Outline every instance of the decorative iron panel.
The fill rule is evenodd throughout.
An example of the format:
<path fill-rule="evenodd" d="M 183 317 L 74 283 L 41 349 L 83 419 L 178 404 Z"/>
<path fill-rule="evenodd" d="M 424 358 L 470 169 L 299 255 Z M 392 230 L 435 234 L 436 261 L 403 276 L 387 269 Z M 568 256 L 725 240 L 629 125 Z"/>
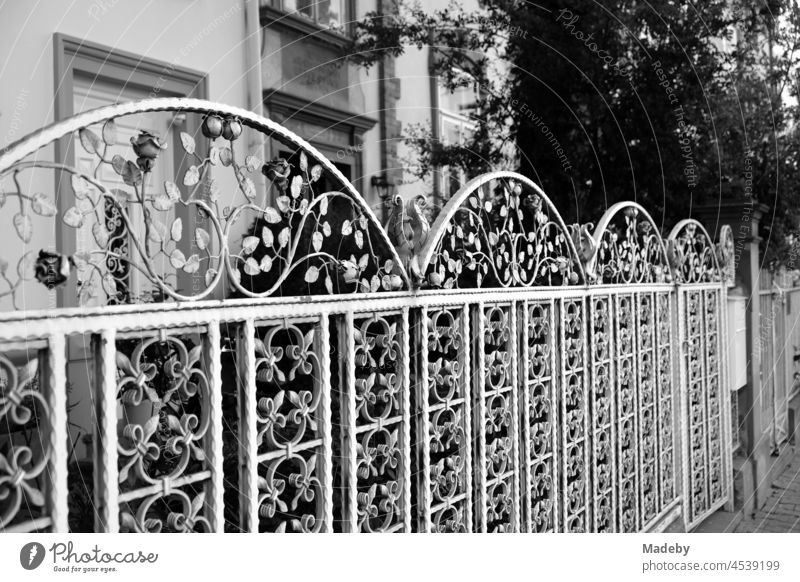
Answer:
<path fill-rule="evenodd" d="M 730 405 L 727 396 L 722 394 L 722 365 L 720 353 L 720 333 L 721 291 L 717 289 L 706 289 L 703 294 L 703 303 L 705 314 L 703 319 L 706 350 L 705 383 L 708 460 L 708 476 L 709 504 L 712 508 L 722 501 L 727 492 L 725 483 L 727 479 L 723 473 L 726 464 L 723 459 L 725 418 L 722 407 Z"/>
<path fill-rule="evenodd" d="M 526 302 L 522 312 L 522 338 L 524 371 L 521 375 L 524 393 L 523 411 L 524 483 L 525 532 L 548 532 L 557 531 L 558 505 L 558 412 L 557 377 L 555 341 L 554 301 Z"/>
<path fill-rule="evenodd" d="M 33 226 L 60 220 L 69 232 L 91 232 L 91 248 L 31 251 L 1 260 L 3 309 L 15 308 L 31 289 L 70 285 L 63 296 L 82 306 L 101 288 L 108 304 L 162 302 L 158 305 L 91 307 L 79 313 L 5 312 L 0 331 L 0 527 L 6 531 L 67 530 L 66 336 L 91 333 L 96 527 L 106 531 L 412 531 L 634 531 L 656 527 L 682 497 L 690 528 L 729 498 L 731 477 L 725 341 L 725 273 L 731 273 L 732 238 L 717 250 L 697 221 L 679 222 L 665 244 L 648 212 L 634 203 L 617 203 L 602 217 L 593 235 L 589 224 L 567 227 L 551 200 L 526 177 L 497 171 L 474 178 L 453 197 L 430 230 L 417 202 L 397 200 L 387 229 L 330 161 L 293 133 L 248 111 L 194 100 L 164 99 L 104 107 L 45 128 L 0 153 L 0 178 L 20 203 L 11 222 L 24 247 L 37 245 Z M 118 152 L 115 118 L 161 111 L 181 112 L 196 131 L 180 134 L 179 175 L 153 188 L 151 170 L 162 161 L 166 141 L 145 131 Z M 39 159 L 38 150 L 74 133 L 95 162 L 92 174 Z M 280 141 L 292 151 L 290 160 L 262 160 L 244 150 L 256 133 Z M 56 172 L 68 178 L 58 198 L 21 191 L 33 172 Z M 684 432 L 676 432 L 673 397 L 678 391 L 685 400 Z M 678 438 L 687 451 L 682 484 L 675 481 Z M 225 201 L 213 178 L 225 172 L 236 186 Z M 415 425 L 411 425 L 411 355 L 414 359 Z M 41 446 L 20 442 L 36 427 Z M 109 188 L 100 178 L 109 174 L 125 188 Z M 236 360 L 224 374 L 222 356 Z M 680 334 L 673 339 L 674 310 Z"/>
<path fill-rule="evenodd" d="M 117 443 L 120 530 L 124 532 L 206 532 L 214 530 L 206 501 L 211 476 L 218 468 L 209 462 L 208 450 L 214 437 L 211 425 L 212 385 L 209 378 L 208 359 L 209 344 L 203 330 L 156 330 L 139 333 L 127 338 L 118 337 L 116 343 L 116 389 L 119 420 L 123 427 Z"/>
<path fill-rule="evenodd" d="M 348 317 L 342 329 L 347 347 L 346 366 L 346 398 L 343 404 L 344 458 L 347 522 L 346 527 L 351 531 L 374 532 L 411 531 L 410 454 L 410 411 L 408 310 L 400 312 L 384 312 Z"/>
<path fill-rule="evenodd" d="M 672 356 L 674 345 L 672 326 L 673 296 L 671 292 L 655 292 L 656 316 L 657 390 L 658 406 L 657 419 L 658 459 L 658 480 L 660 500 L 658 509 L 663 512 L 677 497 L 675 465 L 675 430 L 673 382 L 673 360 Z"/>
<path fill-rule="evenodd" d="M 330 395 L 323 368 L 327 350 L 321 346 L 319 320 L 292 320 L 255 326 L 255 414 L 257 446 L 254 466 L 257 473 L 258 493 L 257 504 L 259 517 L 257 531 L 280 532 L 306 532 L 331 531 L 330 509 L 332 492 L 328 476 L 331 472 L 330 413 Z"/>
<path fill-rule="evenodd" d="M 639 485 L 640 522 L 643 527 L 657 516 L 659 507 L 657 475 L 658 446 L 657 420 L 658 416 L 657 407 L 658 403 L 656 377 L 655 336 L 654 320 L 655 314 L 654 296 L 650 293 L 636 293 L 637 332 L 637 404 L 639 437 L 638 442 L 639 452 Z"/>
<path fill-rule="evenodd" d="M 476 409 L 477 415 L 474 427 L 477 444 L 476 466 L 477 486 L 476 496 L 477 530 L 484 532 L 514 532 L 520 529 L 519 481 L 520 477 L 519 456 L 519 396 L 516 378 L 516 327 L 515 306 L 511 304 L 478 306 L 476 342 L 476 361 L 479 378 Z"/>
<path fill-rule="evenodd" d="M 688 393 L 688 423 L 689 475 L 690 489 L 688 493 L 689 513 L 690 520 L 694 522 L 710 508 L 710 502 L 708 496 L 708 474 L 706 430 L 707 426 L 706 415 L 706 399 L 704 383 L 705 378 L 703 345 L 704 339 L 703 320 L 702 291 L 694 290 L 685 293 L 686 341 L 685 363 L 687 371 Z"/>
<path fill-rule="evenodd" d="M 57 531 L 54 512 L 59 509 L 54 506 L 53 491 L 57 444 L 54 440 L 58 436 L 52 428 L 59 420 L 54 407 L 53 390 L 65 390 L 53 382 L 51 349 L 56 348 L 44 340 L 31 340 L 22 345 L 0 344 L 0 532 Z"/>
<path fill-rule="evenodd" d="M 617 480 L 616 459 L 616 419 L 614 369 L 613 363 L 615 356 L 613 349 L 614 332 L 612 314 L 612 295 L 597 295 L 590 298 L 591 309 L 590 354 L 592 365 L 591 413 L 593 442 L 591 459 L 592 469 L 593 532 L 616 532 L 616 484 Z"/>
<path fill-rule="evenodd" d="M 560 299 L 560 342 L 562 347 L 560 365 L 560 379 L 562 383 L 560 398 L 561 450 L 561 466 L 559 472 L 561 476 L 560 490 L 563 501 L 563 532 L 583 532 L 591 529 L 589 511 L 590 477 L 588 457 L 590 448 L 588 418 L 585 324 L 585 299 Z"/>
<path fill-rule="evenodd" d="M 422 476 L 425 487 L 420 496 L 424 514 L 421 530 L 440 533 L 472 531 L 472 496 L 471 395 L 468 371 L 469 367 L 468 312 L 467 308 L 422 308 L 421 328 L 425 335 L 421 341 L 424 382 L 420 382 L 422 407 L 420 445 L 427 457 L 420 464 L 427 473 Z"/>
<path fill-rule="evenodd" d="M 716 288 L 691 288 L 683 291 L 683 304 L 684 348 L 682 356 L 687 385 L 687 426 L 686 445 L 688 453 L 686 468 L 690 494 L 686 510 L 688 527 L 692 528 L 727 500 L 729 494 L 730 464 L 724 457 L 730 454 L 730 444 L 726 436 L 729 411 L 724 409 L 731 404 L 728 394 L 722 392 L 724 370 L 721 363 L 720 344 L 721 325 L 720 314 L 722 292 Z"/>
<path fill-rule="evenodd" d="M 619 482 L 619 503 L 618 510 L 619 532 L 636 532 L 640 524 L 639 509 L 639 473 L 638 469 L 639 457 L 639 425 L 637 411 L 637 387 L 638 375 L 636 353 L 635 299 L 633 294 L 620 294 L 615 296 L 616 326 L 615 342 L 616 352 L 617 431 L 617 470 Z"/>

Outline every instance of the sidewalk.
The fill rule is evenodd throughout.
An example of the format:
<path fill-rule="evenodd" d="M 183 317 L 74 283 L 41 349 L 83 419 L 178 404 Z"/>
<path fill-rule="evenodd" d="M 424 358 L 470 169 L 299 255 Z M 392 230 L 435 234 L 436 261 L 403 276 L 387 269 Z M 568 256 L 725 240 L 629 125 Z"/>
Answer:
<path fill-rule="evenodd" d="M 763 508 L 756 513 L 753 519 L 746 518 L 740 522 L 735 531 L 740 532 L 770 532 L 779 533 L 800 532 L 800 453 L 796 453 L 792 461 L 784 470 L 776 480 L 772 487 L 772 493 Z"/>

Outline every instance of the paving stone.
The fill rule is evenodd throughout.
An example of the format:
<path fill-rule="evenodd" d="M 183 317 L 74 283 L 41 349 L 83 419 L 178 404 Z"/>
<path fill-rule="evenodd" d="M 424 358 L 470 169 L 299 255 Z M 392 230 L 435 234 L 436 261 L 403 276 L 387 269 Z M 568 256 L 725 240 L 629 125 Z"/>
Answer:
<path fill-rule="evenodd" d="M 792 465 L 788 466 L 776 480 L 773 486 L 770 497 L 762 509 L 757 512 L 752 519 L 742 520 L 736 528 L 736 532 L 766 532 L 781 533 L 800 532 L 800 472 L 797 461 L 800 460 L 800 454 Z"/>

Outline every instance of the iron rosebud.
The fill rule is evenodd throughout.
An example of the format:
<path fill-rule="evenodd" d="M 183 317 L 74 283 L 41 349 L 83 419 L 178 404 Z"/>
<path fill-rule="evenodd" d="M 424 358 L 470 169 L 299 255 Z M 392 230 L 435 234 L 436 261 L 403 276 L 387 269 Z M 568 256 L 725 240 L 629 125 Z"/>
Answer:
<path fill-rule="evenodd" d="M 130 140 L 134 151 L 138 158 L 136 163 L 144 173 L 152 170 L 155 161 L 160 151 L 166 149 L 167 145 L 161 141 L 159 137 L 143 129 L 137 137 L 132 137 Z"/>
<path fill-rule="evenodd" d="M 209 114 L 204 119 L 201 128 L 202 134 L 209 139 L 214 139 L 222 135 L 223 127 L 223 121 L 220 116 L 213 114 Z"/>
<path fill-rule="evenodd" d="M 279 188 L 284 189 L 288 186 L 289 178 L 291 171 L 291 166 L 285 158 L 278 158 L 270 162 L 266 163 L 262 167 L 262 172 L 266 177 L 275 182 L 276 182 Z"/>
<path fill-rule="evenodd" d="M 224 121 L 222 131 L 222 137 L 227 140 L 232 141 L 236 140 L 242 134 L 242 127 L 241 123 L 237 118 L 229 117 Z"/>
<path fill-rule="evenodd" d="M 68 279 L 72 262 L 71 258 L 61 254 L 43 250 L 39 250 L 39 255 L 34 265 L 35 278 L 49 289 L 52 289 L 64 283 Z"/>

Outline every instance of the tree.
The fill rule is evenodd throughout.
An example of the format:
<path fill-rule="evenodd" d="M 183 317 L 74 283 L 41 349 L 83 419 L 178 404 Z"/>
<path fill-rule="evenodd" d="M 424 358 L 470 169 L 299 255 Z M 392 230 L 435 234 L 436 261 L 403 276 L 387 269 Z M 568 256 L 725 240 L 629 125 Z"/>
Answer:
<path fill-rule="evenodd" d="M 464 143 L 444 145 L 433 140 L 430 131 L 412 127 L 405 139 L 418 150 L 420 175 L 440 165 L 458 166 L 473 174 L 503 166 L 515 169 L 542 185 L 568 222 L 593 222 L 614 202 L 633 199 L 646 207 L 663 230 L 690 214 L 694 205 L 742 194 L 747 164 L 751 165 L 755 197 L 781 209 L 794 209 L 792 185 L 775 176 L 797 176 L 797 137 L 793 127 L 798 108 L 786 106 L 780 96 L 796 92 L 797 7 L 793 1 L 778 0 L 757 11 L 745 0 L 709 0 L 701 3 L 627 0 L 559 0 L 543 5 L 512 0 L 483 0 L 479 10 L 468 11 L 453 3 L 443 9 L 425 10 L 419 5 L 399 1 L 395 15 L 368 14 L 357 26 L 350 58 L 367 68 L 386 55 L 399 56 L 410 46 L 429 46 L 434 55 L 432 72 L 448 90 L 471 84 L 481 88 L 476 110 L 477 131 Z M 797 217 L 788 211 L 770 228 L 782 241 L 797 226 Z M 739 32 L 739 42 L 734 45 L 733 31 Z M 777 50 L 765 50 L 766 42 Z"/>

